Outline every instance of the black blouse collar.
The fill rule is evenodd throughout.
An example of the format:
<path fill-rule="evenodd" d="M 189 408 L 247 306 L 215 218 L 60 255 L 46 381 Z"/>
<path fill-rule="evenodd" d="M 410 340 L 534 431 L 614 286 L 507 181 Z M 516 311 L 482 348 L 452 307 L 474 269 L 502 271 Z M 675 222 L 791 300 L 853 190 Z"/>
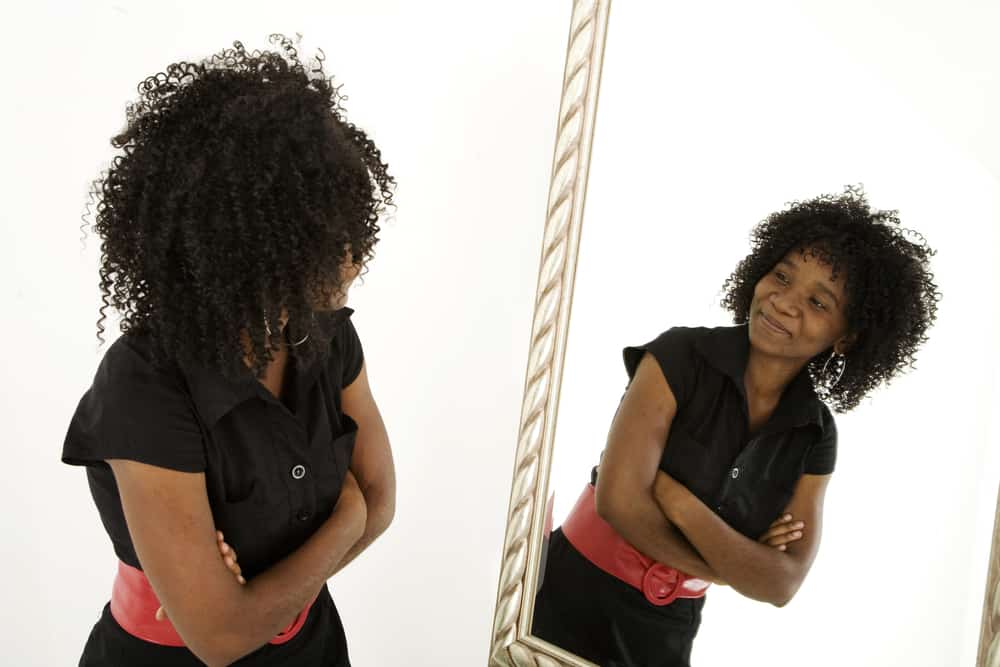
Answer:
<path fill-rule="evenodd" d="M 196 408 L 204 421 L 207 428 L 211 428 L 218 420 L 242 402 L 267 391 L 252 375 L 238 380 L 230 380 L 216 370 L 191 362 L 179 362 L 178 365 L 194 401 Z M 344 307 L 333 311 L 321 311 L 316 313 L 317 325 L 322 332 L 324 338 L 332 340 L 339 326 L 349 319 L 354 312 L 351 308 Z M 309 367 L 298 371 L 299 381 L 311 383 L 321 372 L 327 358 L 325 356 L 318 359 Z"/>
<path fill-rule="evenodd" d="M 695 347 L 707 362 L 732 380 L 740 394 L 746 399 L 744 377 L 749 355 L 750 345 L 748 324 L 711 328 L 705 335 L 695 340 Z M 773 415 L 764 429 L 770 430 L 779 427 L 794 427 L 812 423 L 824 429 L 826 419 L 825 415 L 826 409 L 815 393 L 812 381 L 805 366 L 786 388 Z"/>

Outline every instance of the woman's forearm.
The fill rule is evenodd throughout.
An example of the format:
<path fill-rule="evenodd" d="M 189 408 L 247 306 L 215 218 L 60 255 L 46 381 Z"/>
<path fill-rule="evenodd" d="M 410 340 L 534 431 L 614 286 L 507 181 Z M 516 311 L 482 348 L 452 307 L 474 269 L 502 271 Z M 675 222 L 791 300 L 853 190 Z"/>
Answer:
<path fill-rule="evenodd" d="M 748 597 L 780 606 L 784 605 L 793 594 L 788 583 L 793 579 L 792 570 L 795 566 L 793 559 L 784 552 L 746 537 L 732 528 L 720 517 L 692 494 L 688 493 L 681 502 L 675 496 L 667 502 L 658 497 L 658 504 L 671 522 L 677 527 L 704 558 L 708 565 L 732 586 L 735 590 Z"/>
<path fill-rule="evenodd" d="M 652 495 L 645 494 L 632 499 L 626 507 L 605 509 L 599 506 L 599 512 L 623 538 L 648 557 L 692 576 L 719 584 L 726 583 L 720 575 L 696 550 L 682 533 L 674 527 L 661 510 Z"/>
<path fill-rule="evenodd" d="M 241 598 L 230 622 L 225 624 L 227 636 L 218 643 L 224 647 L 228 663 L 236 660 L 263 645 L 289 625 L 300 611 L 315 597 L 351 548 L 357 543 L 365 528 L 367 513 L 363 497 L 357 490 L 343 493 L 331 516 L 295 551 L 251 580 L 241 588 Z"/>
<path fill-rule="evenodd" d="M 367 509 L 367 517 L 363 534 L 347 552 L 331 573 L 331 577 L 344 568 L 373 543 L 389 526 L 394 516 L 394 498 L 388 493 L 376 488 L 369 488 L 364 492 Z"/>

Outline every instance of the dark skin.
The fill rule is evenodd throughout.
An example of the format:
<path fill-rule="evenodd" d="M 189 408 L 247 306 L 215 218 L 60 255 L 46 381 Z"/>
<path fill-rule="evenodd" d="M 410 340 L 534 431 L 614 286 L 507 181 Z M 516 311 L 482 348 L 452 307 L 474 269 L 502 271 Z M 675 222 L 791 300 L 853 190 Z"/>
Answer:
<path fill-rule="evenodd" d="M 658 469 L 677 407 L 676 400 L 656 361 L 647 353 L 642 359 L 612 425 L 596 488 L 598 512 L 629 541 L 648 556 L 696 577 L 727 584 L 749 597 L 783 607 L 800 587 L 819 548 L 823 500 L 830 475 L 803 475 L 787 508 L 766 533 L 755 541 L 739 534 L 680 483 Z M 744 379 L 749 411 L 749 429 L 752 434 L 767 422 L 786 387 L 812 357 L 830 348 L 846 354 L 855 337 L 848 332 L 845 314 L 846 297 L 842 279 L 832 280 L 830 267 L 793 250 L 759 281 L 754 293 L 749 325 L 750 353 Z"/>
<path fill-rule="evenodd" d="M 227 665 L 263 645 L 286 627 L 332 576 L 352 560 L 386 529 L 394 514 L 395 480 L 388 436 L 367 380 L 367 366 L 363 366 L 358 378 L 342 392 L 342 407 L 358 424 L 358 434 L 350 468 L 336 507 L 323 525 L 296 551 L 247 583 L 241 575 L 235 552 L 213 525 L 203 473 L 184 473 L 123 459 L 108 460 L 116 478 L 129 531 L 145 573 L 163 606 L 157 618 L 169 618 L 189 649 L 208 665 Z M 280 344 L 261 384 L 281 399 L 288 359 L 287 343 Z M 344 287 L 331 300 L 328 308 L 344 307 L 348 287 L 359 267 L 345 267 Z M 280 328 L 287 322 L 287 313 L 282 313 Z"/>

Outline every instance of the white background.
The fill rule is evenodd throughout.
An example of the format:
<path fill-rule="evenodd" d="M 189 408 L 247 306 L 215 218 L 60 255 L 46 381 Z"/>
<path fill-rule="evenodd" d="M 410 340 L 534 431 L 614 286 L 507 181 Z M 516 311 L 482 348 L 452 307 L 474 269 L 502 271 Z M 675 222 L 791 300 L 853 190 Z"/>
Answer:
<path fill-rule="evenodd" d="M 266 47 L 267 33 L 302 31 L 344 87 L 349 118 L 372 134 L 399 181 L 397 218 L 387 224 L 368 279 L 351 293 L 375 391 L 391 433 L 399 478 L 397 520 L 371 550 L 331 582 L 357 665 L 472 665 L 486 662 L 513 459 L 570 3 L 352 2 L 296 3 L 91 3 L 86 9 L 48 1 L 20 5 L 8 43 L 7 93 L 0 111 L 4 207 L 0 209 L 3 317 L 9 349 L 0 361 L 8 475 L 0 489 L 5 513 L 3 626 L 12 630 L 6 660 L 14 665 L 73 665 L 110 589 L 115 559 L 88 493 L 83 471 L 58 462 L 66 425 L 104 350 L 96 347 L 98 239 L 81 246 L 79 225 L 89 181 L 112 155 L 107 139 L 121 128 L 137 82 L 177 59 L 196 59 L 241 40 L 249 49 Z M 564 389 L 555 477 L 559 497 L 576 494 L 597 454 L 624 383 L 619 350 L 676 323 L 724 321 L 713 304 L 718 286 L 744 250 L 746 229 L 782 202 L 863 180 L 875 205 L 895 207 L 941 251 L 936 267 L 946 299 L 917 373 L 841 423 L 842 446 L 820 558 L 796 601 L 781 611 L 714 591 L 695 650 L 696 665 L 769 663 L 965 665 L 973 660 L 998 468 L 985 418 L 995 335 L 991 230 L 997 215 L 998 135 L 986 123 L 997 114 L 995 55 L 985 51 L 997 16 L 954 2 L 948 16 L 884 2 L 876 13 L 840 3 L 837 14 L 792 17 L 793 6 L 713 9 L 712 16 L 652 15 L 654 3 L 616 3 L 613 10 Z M 831 86 L 819 105 L 820 77 L 837 75 L 859 87 Z M 777 101 L 797 85 L 806 109 Z"/>
<path fill-rule="evenodd" d="M 248 49 L 267 48 L 268 33 L 303 31 L 305 43 L 324 49 L 327 69 L 344 86 L 348 118 L 372 134 L 399 183 L 396 218 L 385 226 L 368 278 L 351 292 L 356 324 L 365 346 L 370 378 L 392 438 L 398 477 L 398 514 L 386 535 L 330 584 L 348 634 L 352 663 L 364 667 L 484 665 L 488 654 L 517 430 L 569 17 L 569 3 L 318 2 L 312 3 L 127 2 L 109 3 L 23 3 L 7 37 L 9 63 L 0 115 L 4 203 L 0 210 L 4 341 L 11 346 L 0 359 L 5 476 L 0 492 L 4 509 L 3 590 L 0 625 L 9 631 L 3 663 L 20 667 L 74 664 L 110 592 L 116 560 L 88 492 L 84 471 L 59 462 L 65 428 L 103 353 L 96 348 L 98 238 L 91 234 L 83 247 L 79 228 L 89 181 L 113 153 L 108 141 L 122 126 L 138 82 L 176 60 L 199 58 L 241 40 Z"/>
<path fill-rule="evenodd" d="M 732 323 L 718 304 L 722 283 L 749 249 L 750 227 L 786 202 L 841 190 L 844 184 L 863 182 L 874 207 L 898 209 L 904 226 L 920 231 L 939 252 L 932 262 L 944 300 L 916 369 L 839 420 L 839 460 L 828 491 L 822 545 L 811 572 L 792 603 L 781 609 L 741 597 L 726 587 L 710 589 L 692 656 L 693 665 L 849 665 L 931 667 L 974 664 L 1000 464 L 990 412 L 997 402 L 996 230 L 1000 217 L 999 49 L 991 33 L 1000 16 L 985 4 L 884 2 L 614 3 L 612 7 L 552 471 L 556 526 L 576 499 L 598 458 L 626 382 L 621 348 L 647 342 L 672 325 L 711 326 Z"/>

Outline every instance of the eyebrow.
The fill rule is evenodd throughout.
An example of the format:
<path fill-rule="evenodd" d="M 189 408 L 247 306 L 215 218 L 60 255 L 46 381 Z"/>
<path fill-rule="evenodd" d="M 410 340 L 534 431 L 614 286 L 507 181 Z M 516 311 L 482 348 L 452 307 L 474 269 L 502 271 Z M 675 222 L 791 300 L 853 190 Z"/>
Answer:
<path fill-rule="evenodd" d="M 834 301 L 838 308 L 842 306 L 835 293 L 821 282 L 817 281 L 814 284 L 814 288 L 828 295 Z M 776 266 L 780 266 L 783 265 L 794 270 L 798 271 L 798 266 L 794 264 L 786 259 L 783 259 L 778 262 Z"/>

